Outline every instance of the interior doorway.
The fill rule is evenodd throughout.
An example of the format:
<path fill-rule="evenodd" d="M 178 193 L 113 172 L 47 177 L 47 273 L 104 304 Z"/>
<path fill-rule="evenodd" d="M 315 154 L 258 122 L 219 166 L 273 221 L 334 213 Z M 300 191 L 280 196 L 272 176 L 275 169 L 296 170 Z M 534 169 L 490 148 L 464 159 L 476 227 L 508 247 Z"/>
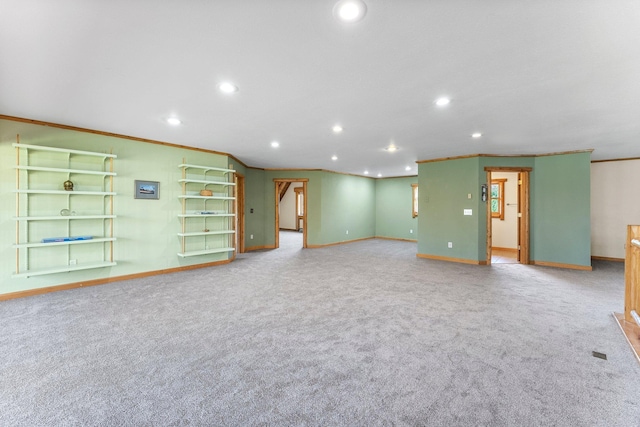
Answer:
<path fill-rule="evenodd" d="M 518 228 L 517 224 L 518 218 L 518 191 L 519 172 L 492 172 L 489 187 L 489 196 L 488 201 L 491 205 L 492 243 L 491 247 L 492 253 L 491 260 L 492 264 L 501 263 L 518 263 Z"/>
<path fill-rule="evenodd" d="M 283 224 L 285 228 L 282 232 L 293 233 L 302 233 L 302 247 L 307 249 L 307 188 L 308 178 L 282 178 L 280 179 L 274 179 L 275 189 L 275 248 L 280 248 L 280 235 Z M 281 207 L 287 206 L 287 219 L 283 214 L 281 222 Z M 292 200 L 283 200 L 287 194 Z"/>
<path fill-rule="evenodd" d="M 486 261 L 488 265 L 495 263 L 512 263 L 529 264 L 529 245 L 530 241 L 529 232 L 529 174 L 532 168 L 486 167 L 487 179 L 487 251 Z"/>

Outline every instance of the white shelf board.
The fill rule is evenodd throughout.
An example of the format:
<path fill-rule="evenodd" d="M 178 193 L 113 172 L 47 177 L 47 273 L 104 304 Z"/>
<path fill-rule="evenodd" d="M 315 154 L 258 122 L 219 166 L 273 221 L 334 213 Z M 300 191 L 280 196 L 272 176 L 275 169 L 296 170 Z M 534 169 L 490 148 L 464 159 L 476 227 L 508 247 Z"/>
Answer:
<path fill-rule="evenodd" d="M 231 234 L 235 234 L 235 230 L 224 230 L 220 231 L 198 232 L 178 233 L 178 236 L 183 237 L 201 236 L 204 235 L 220 235 Z"/>
<path fill-rule="evenodd" d="M 69 173 L 78 174 L 93 175 L 110 176 L 114 176 L 118 175 L 114 172 L 98 171 L 72 169 L 54 168 L 50 167 L 30 166 L 16 166 L 15 169 L 31 171 L 41 171 L 52 172 Z"/>
<path fill-rule="evenodd" d="M 111 219 L 116 218 L 116 215 L 79 215 L 71 216 L 53 215 L 51 216 L 37 216 L 17 217 L 13 217 L 14 220 L 19 221 L 27 221 L 50 220 L 73 220 L 104 219 Z"/>
<path fill-rule="evenodd" d="M 197 251 L 191 251 L 177 254 L 178 256 L 183 257 L 202 255 L 218 253 L 229 252 L 235 251 L 235 248 L 229 247 L 224 247 L 226 248 L 221 248 L 209 249 Z"/>
<path fill-rule="evenodd" d="M 235 200 L 235 197 L 229 196 L 210 196 L 190 195 L 179 195 L 178 198 L 181 199 L 202 199 L 223 200 Z"/>
<path fill-rule="evenodd" d="M 235 214 L 179 214 L 178 217 L 182 218 L 203 217 L 235 217 Z"/>
<path fill-rule="evenodd" d="M 13 143 L 12 146 L 14 147 L 40 151 L 45 151 L 66 153 L 107 158 L 117 158 L 117 155 L 112 154 L 92 152 L 86 151 L 66 149 L 34 145 L 25 144 L 17 143 Z"/>
<path fill-rule="evenodd" d="M 218 181 L 201 180 L 185 179 L 179 179 L 178 182 L 185 183 L 192 183 L 217 185 L 230 186 L 235 186 L 236 184 L 232 182 Z"/>
<path fill-rule="evenodd" d="M 21 190 L 14 190 L 15 193 L 28 194 L 41 194 L 64 195 L 83 195 L 106 196 L 114 196 L 117 194 L 114 192 L 108 192 L 86 191 L 80 191 L 72 190 L 74 191 L 56 190 L 48 190 L 25 189 Z"/>
<path fill-rule="evenodd" d="M 57 242 L 50 242 L 46 243 L 38 242 L 18 244 L 13 245 L 14 248 L 26 248 L 45 247 L 54 246 L 71 245 L 82 244 L 99 243 L 115 241 L 117 238 L 94 238 L 92 239 L 80 240 Z"/>
<path fill-rule="evenodd" d="M 104 262 L 84 264 L 71 265 L 45 269 L 39 270 L 29 270 L 19 273 L 15 273 L 11 276 L 14 278 L 21 278 L 33 276 L 68 272 L 80 270 L 109 267 L 117 265 L 117 262 L 105 261 Z"/>
<path fill-rule="evenodd" d="M 235 170 L 230 169 L 222 168 L 207 166 L 188 164 L 181 164 L 177 166 L 180 168 L 185 168 L 198 169 L 206 171 L 214 171 L 226 173 L 235 173 Z"/>

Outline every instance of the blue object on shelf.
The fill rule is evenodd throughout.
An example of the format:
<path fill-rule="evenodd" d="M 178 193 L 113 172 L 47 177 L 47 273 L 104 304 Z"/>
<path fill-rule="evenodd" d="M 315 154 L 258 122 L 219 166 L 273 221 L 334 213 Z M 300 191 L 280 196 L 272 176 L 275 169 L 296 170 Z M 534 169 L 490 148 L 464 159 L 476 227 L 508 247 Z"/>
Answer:
<path fill-rule="evenodd" d="M 44 238 L 40 241 L 43 243 L 64 242 L 68 241 L 89 240 L 93 238 L 93 236 L 71 236 L 69 237 L 60 237 L 48 238 Z"/>

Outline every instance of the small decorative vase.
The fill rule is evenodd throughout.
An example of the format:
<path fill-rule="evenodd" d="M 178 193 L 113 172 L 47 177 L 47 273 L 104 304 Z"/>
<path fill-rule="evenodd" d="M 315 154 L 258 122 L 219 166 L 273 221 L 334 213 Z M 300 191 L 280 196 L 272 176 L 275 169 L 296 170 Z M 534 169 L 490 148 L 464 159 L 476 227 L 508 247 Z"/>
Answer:
<path fill-rule="evenodd" d="M 72 181 L 68 180 L 63 183 L 64 190 L 69 191 L 73 191 L 74 187 L 74 183 Z"/>

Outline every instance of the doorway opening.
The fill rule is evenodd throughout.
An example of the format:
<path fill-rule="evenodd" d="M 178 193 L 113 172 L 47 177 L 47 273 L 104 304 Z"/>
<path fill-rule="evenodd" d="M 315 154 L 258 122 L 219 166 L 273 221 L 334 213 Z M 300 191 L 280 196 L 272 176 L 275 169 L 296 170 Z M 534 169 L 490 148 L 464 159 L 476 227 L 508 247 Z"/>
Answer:
<path fill-rule="evenodd" d="M 299 236 L 302 235 L 302 248 L 307 248 L 307 188 L 308 178 L 303 178 L 291 179 L 283 178 L 281 179 L 274 179 L 275 189 L 275 248 L 280 248 L 281 232 L 283 239 L 283 243 L 288 246 L 295 245 L 299 248 Z"/>
<path fill-rule="evenodd" d="M 486 259 L 487 265 L 494 263 L 510 263 L 529 264 L 530 259 L 529 242 L 529 174 L 532 168 L 486 167 L 487 179 L 487 238 Z"/>

